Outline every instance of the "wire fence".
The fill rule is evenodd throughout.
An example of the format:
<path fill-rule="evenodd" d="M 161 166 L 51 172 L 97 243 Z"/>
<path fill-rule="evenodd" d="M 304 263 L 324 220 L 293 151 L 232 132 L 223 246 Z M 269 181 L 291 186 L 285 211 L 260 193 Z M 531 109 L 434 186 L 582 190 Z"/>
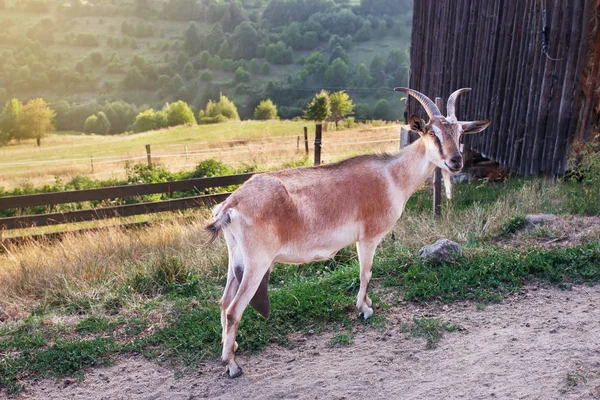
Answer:
<path fill-rule="evenodd" d="M 39 160 L 30 159 L 11 162 L 0 162 L 0 169 L 10 170 L 33 168 L 46 175 L 46 179 L 38 179 L 37 183 L 47 183 L 55 181 L 57 176 L 64 175 L 58 171 L 72 170 L 70 175 L 84 175 L 91 178 L 100 178 L 125 174 L 123 167 L 130 163 L 134 164 L 159 161 L 171 168 L 189 168 L 206 159 L 215 158 L 233 166 L 246 165 L 257 163 L 269 163 L 293 161 L 295 156 L 307 156 L 304 135 L 288 135 L 283 136 L 251 138 L 227 139 L 212 142 L 204 141 L 187 144 L 167 144 L 154 149 L 146 148 L 146 152 L 142 152 L 124 155 L 109 155 Z M 378 127 L 362 128 L 351 130 L 326 132 L 320 144 L 328 156 L 338 156 L 351 146 L 374 146 L 378 148 L 387 143 L 398 142 L 400 137 L 400 127 L 396 125 Z M 309 150 L 313 150 L 314 136 L 308 139 Z"/>

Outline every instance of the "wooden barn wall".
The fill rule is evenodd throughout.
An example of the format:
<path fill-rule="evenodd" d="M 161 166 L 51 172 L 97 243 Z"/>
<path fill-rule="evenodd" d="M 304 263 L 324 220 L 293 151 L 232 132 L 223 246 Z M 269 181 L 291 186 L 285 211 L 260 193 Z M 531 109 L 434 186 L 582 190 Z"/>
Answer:
<path fill-rule="evenodd" d="M 580 85 L 580 77 L 584 64 L 593 8 L 598 0 L 488 0 L 484 1 L 472 0 L 415 0 L 414 9 L 409 86 L 431 97 L 442 97 L 445 101 L 454 90 L 463 87 L 471 87 L 474 91 L 462 95 L 457 105 L 457 117 L 462 120 L 492 119 L 492 125 L 483 133 L 463 137 L 465 145 L 519 174 L 528 175 L 559 175 L 564 173 L 569 146 L 575 136 L 584 97 Z M 545 6 L 549 30 L 548 55 L 542 53 L 542 11 Z M 425 114 L 417 101 L 409 97 L 406 109 L 407 113 Z"/>

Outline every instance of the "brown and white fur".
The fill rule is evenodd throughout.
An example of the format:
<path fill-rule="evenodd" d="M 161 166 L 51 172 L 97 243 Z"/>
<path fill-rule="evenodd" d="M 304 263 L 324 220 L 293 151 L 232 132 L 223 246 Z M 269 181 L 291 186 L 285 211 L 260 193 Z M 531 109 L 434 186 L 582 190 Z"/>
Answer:
<path fill-rule="evenodd" d="M 451 95 L 448 102 L 448 117 L 443 117 L 433 102 L 421 93 L 405 88 L 396 88 L 411 95 L 422 103 L 430 118 L 428 123 L 413 115 L 409 120 L 411 129 L 419 133 L 421 138 L 395 155 L 374 155 L 360 156 L 329 165 L 280 171 L 255 175 L 214 210 L 215 221 L 207 227 L 214 240 L 222 229 L 228 247 L 229 263 L 227 283 L 221 300 L 222 344 L 222 360 L 226 365 L 230 377 L 240 376 L 243 372 L 234 359 L 236 333 L 244 309 L 249 304 L 266 318 L 270 311 L 267 287 L 270 273 L 275 263 L 305 263 L 331 258 L 343 247 L 356 243 L 360 265 L 360 285 L 356 305 L 365 320 L 373 314 L 372 303 L 367 294 L 374 254 L 378 244 L 400 217 L 408 199 L 424 182 L 436 166 L 449 173 L 459 172 L 462 167 L 462 157 L 459 151 L 459 139 L 462 134 L 476 133 L 486 128 L 491 121 L 458 122 L 454 114 L 454 104 L 459 94 L 470 89 L 461 89 Z"/>

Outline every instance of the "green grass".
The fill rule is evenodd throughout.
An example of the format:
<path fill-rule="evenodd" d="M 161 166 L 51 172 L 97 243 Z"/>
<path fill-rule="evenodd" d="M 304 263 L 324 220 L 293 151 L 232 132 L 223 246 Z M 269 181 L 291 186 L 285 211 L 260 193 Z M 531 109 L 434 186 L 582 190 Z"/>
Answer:
<path fill-rule="evenodd" d="M 303 127 L 307 125 L 306 121 L 240 121 L 209 125 L 184 126 L 163 130 L 135 134 L 106 136 L 92 135 L 75 135 L 55 134 L 42 141 L 42 146 L 37 148 L 29 142 L 15 144 L 0 148 L 3 163 L 8 163 L 34 159 L 39 160 L 58 160 L 66 158 L 88 158 L 92 156 L 99 157 L 109 155 L 145 155 L 145 145 L 150 144 L 154 152 L 167 151 L 161 146 L 179 145 L 183 146 L 205 141 L 240 140 L 250 140 L 258 138 L 290 136 L 295 137 L 303 134 Z M 7 168 L 13 168 L 0 166 L 0 173 Z"/>
<path fill-rule="evenodd" d="M 524 227 L 527 221 L 525 217 L 521 216 L 517 216 L 512 218 L 502 225 L 501 229 L 498 236 L 505 237 L 510 236 L 514 234 Z"/>
<path fill-rule="evenodd" d="M 419 318 L 413 317 L 413 321 L 412 324 L 402 324 L 400 328 L 402 332 L 407 332 L 410 337 L 417 338 L 424 338 L 427 344 L 426 345 L 427 349 L 431 349 L 435 348 L 443 336 L 445 332 L 453 332 L 462 328 L 456 324 L 452 325 L 446 322 L 442 322 L 438 319 L 434 318 Z"/>

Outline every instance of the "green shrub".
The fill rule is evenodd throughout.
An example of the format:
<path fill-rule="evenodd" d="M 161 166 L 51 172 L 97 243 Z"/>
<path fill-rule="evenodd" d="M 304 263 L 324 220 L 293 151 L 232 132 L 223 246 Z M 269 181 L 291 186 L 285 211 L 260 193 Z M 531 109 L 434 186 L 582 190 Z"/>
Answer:
<path fill-rule="evenodd" d="M 273 103 L 271 99 L 267 99 L 260 102 L 257 106 L 254 112 L 254 120 L 268 120 L 277 119 L 277 106 Z"/>
<path fill-rule="evenodd" d="M 174 126 L 188 124 L 195 124 L 196 122 L 194 115 L 188 104 L 181 100 L 174 103 L 170 104 L 166 110 L 166 114 L 167 122 L 168 126 Z"/>
<path fill-rule="evenodd" d="M 153 109 L 149 109 L 142 112 L 137 115 L 133 125 L 133 130 L 136 132 L 144 132 L 164 128 L 168 126 L 166 113 L 163 111 L 159 111 L 155 112 Z"/>
<path fill-rule="evenodd" d="M 198 120 L 205 124 L 212 123 L 223 122 L 227 120 L 240 120 L 237 108 L 234 103 L 225 96 L 221 94 L 218 102 L 209 101 L 205 110 L 200 110 L 198 116 Z M 220 116 L 223 118 L 216 118 Z"/>
<path fill-rule="evenodd" d="M 216 115 L 218 116 L 210 117 L 200 117 L 198 121 L 198 123 L 202 125 L 207 124 L 211 124 L 227 122 L 228 119 L 225 116 L 221 115 Z"/>

